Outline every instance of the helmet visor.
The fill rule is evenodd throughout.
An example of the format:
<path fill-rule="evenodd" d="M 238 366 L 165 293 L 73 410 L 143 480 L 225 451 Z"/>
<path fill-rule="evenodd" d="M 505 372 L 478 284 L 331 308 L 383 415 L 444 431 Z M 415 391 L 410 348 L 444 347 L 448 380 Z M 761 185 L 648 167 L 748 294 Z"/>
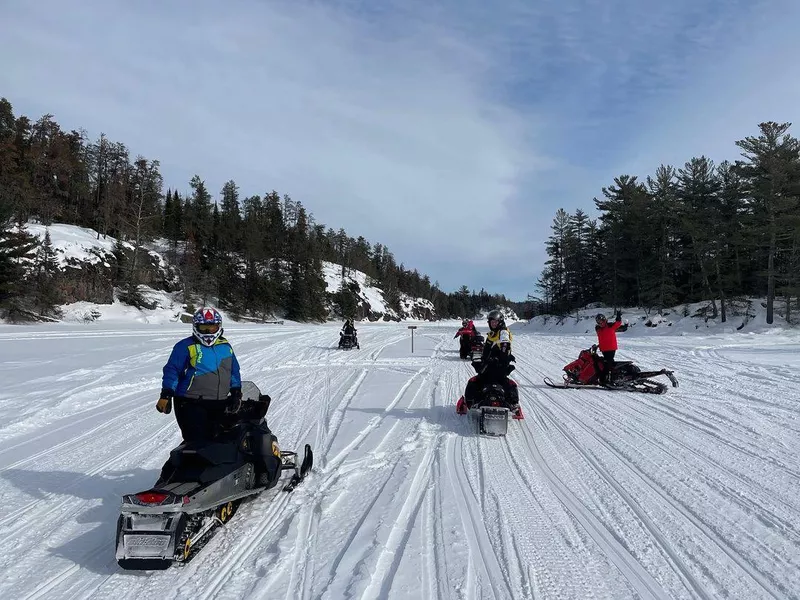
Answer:
<path fill-rule="evenodd" d="M 216 323 L 207 323 L 203 324 L 199 324 L 195 326 L 197 330 L 200 334 L 214 334 L 218 332 L 220 328 L 220 324 Z"/>

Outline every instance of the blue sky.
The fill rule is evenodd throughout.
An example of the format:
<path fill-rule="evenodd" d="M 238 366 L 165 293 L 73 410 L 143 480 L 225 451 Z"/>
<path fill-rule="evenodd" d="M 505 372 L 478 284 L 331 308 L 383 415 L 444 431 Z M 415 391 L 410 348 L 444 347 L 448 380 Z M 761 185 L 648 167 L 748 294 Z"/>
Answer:
<path fill-rule="evenodd" d="M 217 193 L 227 179 L 236 179 L 243 196 L 277 190 L 303 202 L 319 222 L 389 245 L 398 260 L 429 275 L 448 291 L 465 284 L 522 299 L 531 291 L 545 259 L 543 244 L 557 208 L 594 210 L 592 199 L 620 173 L 647 176 L 662 162 L 679 165 L 702 153 L 717 161 L 739 156 L 733 141 L 755 133 L 761 120 L 795 121 L 800 103 L 800 2 L 793 0 L 544 0 L 405 0 L 377 1 L 238 0 L 222 3 L 205 0 L 161 2 L 6 0 L 0 25 L 0 94 L 12 102 L 16 113 L 36 117 L 49 111 L 64 128 L 84 127 L 93 139 L 102 131 L 141 155 L 160 160 L 166 185 L 184 191 L 195 172 Z"/>

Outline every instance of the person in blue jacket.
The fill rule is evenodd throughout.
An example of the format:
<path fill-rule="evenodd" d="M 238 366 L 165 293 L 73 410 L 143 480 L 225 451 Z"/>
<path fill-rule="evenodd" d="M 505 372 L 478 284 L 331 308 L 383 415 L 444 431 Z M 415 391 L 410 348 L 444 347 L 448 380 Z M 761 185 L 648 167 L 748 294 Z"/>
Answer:
<path fill-rule="evenodd" d="M 224 413 L 236 413 L 241 405 L 242 393 L 239 363 L 228 340 L 223 337 L 222 318 L 218 311 L 210 307 L 205 307 L 196 311 L 193 316 L 192 336 L 183 339 L 175 345 L 163 370 L 162 389 L 156 407 L 159 412 L 169 414 L 175 403 L 175 416 L 185 441 L 189 442 L 209 440 L 216 435 L 218 424 Z"/>

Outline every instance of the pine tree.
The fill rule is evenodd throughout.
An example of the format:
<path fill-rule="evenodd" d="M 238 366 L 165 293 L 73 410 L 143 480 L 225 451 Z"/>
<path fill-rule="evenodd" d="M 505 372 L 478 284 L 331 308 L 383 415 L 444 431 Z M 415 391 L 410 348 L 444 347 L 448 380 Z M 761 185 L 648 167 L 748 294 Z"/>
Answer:
<path fill-rule="evenodd" d="M 242 232 L 241 230 L 242 220 L 239 202 L 239 190 L 234 180 L 227 181 L 221 191 L 220 229 L 219 233 L 221 249 L 226 252 L 241 251 Z"/>
<path fill-rule="evenodd" d="M 605 200 L 594 199 L 596 207 L 604 213 L 600 217 L 599 237 L 605 249 L 605 257 L 609 264 L 605 265 L 607 272 L 603 280 L 603 294 L 607 302 L 614 306 L 629 305 L 639 301 L 641 294 L 640 250 L 641 245 L 640 238 L 634 238 L 634 233 L 640 230 L 643 225 L 635 220 L 641 217 L 641 207 L 643 198 L 647 193 L 642 184 L 638 182 L 635 176 L 623 175 L 614 179 L 614 185 L 602 189 Z"/>
<path fill-rule="evenodd" d="M 192 234 L 202 253 L 210 246 L 213 229 L 212 198 L 205 185 L 204 181 L 196 174 L 189 183 L 192 190 L 192 194 L 188 201 L 188 209 L 186 212 L 186 227 Z"/>
<path fill-rule="evenodd" d="M 25 279 L 26 275 L 35 259 L 37 248 L 40 242 L 21 227 L 17 226 L 0 232 L 0 308 L 4 309 L 5 315 L 13 319 L 26 318 L 25 300 L 28 290 Z"/>
<path fill-rule="evenodd" d="M 35 305 L 39 314 L 50 317 L 60 317 L 60 312 L 56 305 L 59 303 L 60 297 L 58 286 L 58 265 L 56 253 L 53 246 L 49 230 L 47 228 L 43 241 L 37 250 L 34 264 L 35 282 Z"/>
<path fill-rule="evenodd" d="M 711 271 L 713 258 L 712 241 L 717 233 L 717 208 L 720 185 L 716 176 L 714 163 L 704 156 L 699 158 L 692 158 L 683 168 L 678 170 L 678 195 L 682 228 L 688 235 L 695 260 L 698 267 L 702 289 L 708 297 L 712 299 L 712 318 L 717 318 L 717 304 L 713 299 L 715 295 L 711 283 Z"/>
<path fill-rule="evenodd" d="M 778 267 L 776 261 L 780 246 L 790 238 L 793 232 L 785 217 L 797 213 L 800 194 L 800 141 L 787 133 L 791 123 L 764 122 L 759 125 L 761 133 L 758 137 L 750 136 L 736 142 L 746 161 L 737 161 L 737 170 L 748 182 L 748 191 L 757 229 L 767 250 L 766 276 L 767 280 L 767 323 L 771 324 L 774 320 L 774 305 Z"/>
<path fill-rule="evenodd" d="M 647 271 L 651 276 L 647 280 L 644 291 L 646 305 L 656 305 L 660 313 L 664 308 L 674 305 L 678 297 L 678 291 L 676 281 L 680 261 L 679 246 L 675 243 L 678 227 L 678 220 L 675 209 L 678 203 L 677 192 L 677 174 L 674 167 L 662 164 L 657 169 L 653 178 L 648 177 L 646 183 L 651 199 L 651 211 L 649 222 L 653 236 L 653 252 L 654 268 Z"/>

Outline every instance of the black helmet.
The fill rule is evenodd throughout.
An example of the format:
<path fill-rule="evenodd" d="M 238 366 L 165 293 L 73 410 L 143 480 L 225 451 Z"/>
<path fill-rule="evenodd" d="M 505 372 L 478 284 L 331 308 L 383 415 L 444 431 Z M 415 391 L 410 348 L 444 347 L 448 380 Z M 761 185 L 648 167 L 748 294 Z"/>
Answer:
<path fill-rule="evenodd" d="M 598 324 L 602 322 L 606 322 L 607 320 L 606 316 L 604 314 L 600 313 L 598 313 L 595 318 L 595 319 Z"/>
<path fill-rule="evenodd" d="M 505 324 L 503 314 L 498 310 L 492 310 L 487 316 L 487 320 L 490 330 L 496 330 L 505 328 Z M 497 321 L 497 327 L 492 327 L 492 321 Z"/>

